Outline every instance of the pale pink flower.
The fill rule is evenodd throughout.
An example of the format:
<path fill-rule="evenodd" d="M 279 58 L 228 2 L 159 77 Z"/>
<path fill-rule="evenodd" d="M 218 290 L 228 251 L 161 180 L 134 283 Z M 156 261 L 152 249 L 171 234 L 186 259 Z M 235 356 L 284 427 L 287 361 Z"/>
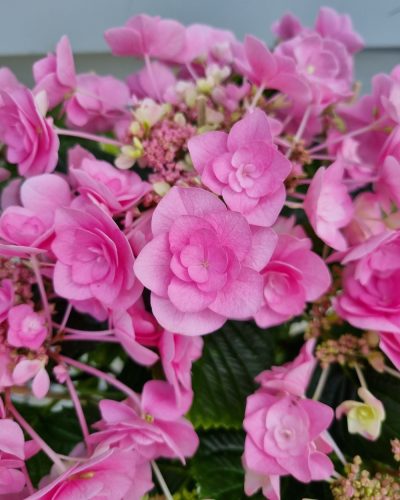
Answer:
<path fill-rule="evenodd" d="M 139 57 L 148 56 L 167 61 L 174 61 L 180 58 L 186 46 L 185 28 L 176 21 L 142 14 L 133 17 L 128 20 L 123 27 L 112 28 L 105 31 L 105 38 L 114 55 Z"/>
<path fill-rule="evenodd" d="M 270 500 L 280 500 L 280 479 L 279 475 L 258 474 L 246 469 L 246 464 L 243 458 L 243 466 L 245 470 L 245 475 L 244 490 L 247 496 L 253 496 L 261 487 L 264 497 Z"/>
<path fill-rule="evenodd" d="M 187 27 L 185 32 L 186 40 L 186 49 L 184 55 L 179 60 L 185 62 L 191 62 L 199 60 L 203 62 L 218 62 L 224 64 L 232 63 L 234 51 L 234 45 L 238 43 L 234 35 L 231 31 L 219 29 L 206 25 L 198 24 L 194 24 Z"/>
<path fill-rule="evenodd" d="M 9 344 L 15 347 L 24 347 L 33 350 L 39 349 L 45 340 L 48 334 L 48 329 L 43 315 L 38 313 L 33 310 L 32 306 L 25 304 L 21 304 L 11 308 L 8 313 L 8 323 L 7 340 Z"/>
<path fill-rule="evenodd" d="M 126 450 L 134 450 L 148 461 L 162 457 L 169 458 L 178 458 L 185 463 L 185 457 L 191 457 L 197 449 L 199 441 L 191 423 L 183 418 L 184 411 L 177 406 L 173 387 L 166 382 L 153 380 L 148 382 L 144 385 L 142 393 L 140 414 L 126 402 L 119 402 L 108 400 L 100 401 L 100 409 L 102 420 L 95 425 L 99 431 L 90 436 L 91 442 L 113 447 L 120 447 Z"/>
<path fill-rule="evenodd" d="M 0 495 L 8 495 L 7 498 L 10 498 L 12 493 L 18 493 L 22 491 L 26 483 L 25 474 L 19 469 L 24 467 L 25 451 L 24 435 L 19 425 L 11 419 L 4 418 L 4 407 L 2 407 L 2 417 L 0 420 Z"/>
<path fill-rule="evenodd" d="M 343 166 L 341 162 L 337 161 L 329 166 L 328 168 L 320 167 L 314 176 L 308 189 L 304 203 L 304 209 L 315 232 L 326 244 L 337 250 L 341 251 L 347 249 L 347 243 L 340 230 L 344 227 L 351 221 L 353 213 L 353 208 L 351 199 L 343 182 Z"/>
<path fill-rule="evenodd" d="M 202 189 L 173 187 L 161 201 L 154 212 L 152 220 L 153 239 L 142 249 L 135 263 L 135 272 L 143 284 L 152 291 L 151 300 L 153 314 L 161 325 L 170 331 L 190 335 L 199 335 L 212 332 L 222 326 L 227 318 L 242 319 L 248 318 L 258 310 L 262 299 L 262 279 L 258 271 L 265 267 L 271 255 L 276 242 L 276 236 L 271 229 L 260 228 L 253 234 L 245 218 L 240 214 L 228 211 L 223 203 L 214 195 Z"/>
<path fill-rule="evenodd" d="M 130 96 L 128 86 L 121 81 L 111 76 L 100 76 L 90 73 L 85 74 L 80 74 L 77 78 L 77 88 L 73 96 L 65 102 L 65 109 L 68 124 L 72 127 L 82 129 L 91 132 L 105 132 L 111 130 L 118 120 L 126 114 Z"/>
<path fill-rule="evenodd" d="M 151 63 L 151 73 L 149 72 L 149 68 L 145 66 L 139 71 L 128 76 L 126 81 L 130 90 L 138 99 L 142 99 L 148 97 L 156 101 L 158 101 L 160 97 L 163 98 L 166 91 L 175 84 L 176 78 L 172 70 L 166 65 L 156 61 Z M 157 84 L 157 89 L 154 88 L 153 79 Z"/>
<path fill-rule="evenodd" d="M 133 270 L 134 257 L 126 237 L 120 230 L 112 218 L 95 205 L 88 205 L 85 210 L 69 209 L 58 209 L 55 218 L 55 239 L 51 247 L 57 259 L 54 271 L 54 285 L 56 293 L 68 299 L 83 300 L 94 298 L 101 302 L 104 306 L 114 309 L 127 307 L 135 302 L 142 292 L 142 287 L 134 275 Z"/>
<path fill-rule="evenodd" d="M 281 234 L 278 238 L 278 243 L 270 260 L 265 268 L 261 271 L 264 281 L 264 295 L 261 307 L 254 316 L 256 323 L 263 328 L 283 323 L 293 317 L 302 313 L 306 306 L 306 302 L 316 301 L 330 287 L 331 279 L 329 271 L 323 260 L 315 253 L 311 251 L 311 241 L 307 238 L 300 239 L 289 235 Z"/>
<path fill-rule="evenodd" d="M 360 51 L 364 46 L 364 42 L 361 36 L 353 30 L 352 22 L 350 16 L 346 14 L 340 14 L 330 7 L 321 7 L 318 14 L 315 25 L 316 31 L 325 38 L 332 39 L 340 42 L 345 46 L 349 53 L 354 54 Z"/>
<path fill-rule="evenodd" d="M 203 183 L 215 193 L 222 196 L 229 208 L 244 215 L 249 223 L 261 226 L 271 226 L 276 220 L 284 204 L 286 193 L 284 185 L 285 178 L 289 175 L 291 168 L 290 162 L 281 154 L 273 143 L 268 118 L 263 111 L 256 109 L 234 125 L 229 134 L 221 131 L 204 133 L 190 139 L 188 143 L 189 151 L 195 168 L 201 175 Z"/>
<path fill-rule="evenodd" d="M 400 250 L 400 231 L 389 231 L 371 237 L 366 241 L 351 249 L 345 256 L 342 261 L 345 266 L 343 277 L 343 293 L 336 298 L 335 307 L 338 314 L 344 319 L 358 328 L 375 330 L 385 332 L 400 333 L 400 263 L 398 258 Z"/>
<path fill-rule="evenodd" d="M 192 363 L 201 357 L 203 345 L 203 340 L 199 337 L 190 337 L 171 333 L 167 331 L 163 331 L 158 346 L 164 373 L 167 380 L 174 388 L 177 403 L 184 411 L 188 411 L 192 403 L 193 395 L 191 379 L 191 371 Z"/>
<path fill-rule="evenodd" d="M 85 500 L 90 498 L 122 500 L 127 499 L 140 500 L 152 487 L 150 464 L 144 463 L 136 453 L 126 450 L 112 449 L 104 452 L 98 451 L 89 460 L 74 465 L 56 478 L 53 474 L 43 482 L 42 487 L 35 493 L 29 496 L 29 500 L 52 500 L 56 498 L 63 499 Z"/>
<path fill-rule="evenodd" d="M 22 88 L 23 86 L 18 80 L 14 73 L 7 67 L 0 67 L 0 90 L 10 92 L 19 88 Z M 0 98 L 0 104 L 1 102 L 1 96 Z"/>
<path fill-rule="evenodd" d="M 245 443 L 244 460 L 245 469 L 259 475 L 292 475 L 298 480 L 305 483 L 315 480 L 323 480 L 329 478 L 333 471 L 333 464 L 323 452 L 318 450 L 318 442 L 322 434 L 329 426 L 333 417 L 333 412 L 331 408 L 322 403 L 285 394 L 272 395 L 263 390 L 259 390 L 247 399 L 246 412 L 244 423 L 244 428 L 247 434 Z"/>
<path fill-rule="evenodd" d="M 48 98 L 50 108 L 57 106 L 75 90 L 76 86 L 76 76 L 75 67 L 72 50 L 68 37 L 64 35 L 57 44 L 55 54 L 51 53 L 34 63 L 33 68 L 33 74 L 36 85 L 33 92 L 36 94 L 44 90 Z"/>
<path fill-rule="evenodd" d="M 45 367 L 45 360 L 41 359 L 21 359 L 16 365 L 12 373 L 13 384 L 22 386 L 29 381 L 32 381 L 32 392 L 36 398 L 41 399 L 47 395 L 50 387 L 50 381 L 49 376 Z"/>
<path fill-rule="evenodd" d="M 271 369 L 261 372 L 255 379 L 266 391 L 272 394 L 276 394 L 283 391 L 298 396 L 305 396 L 307 388 L 316 365 L 316 359 L 313 354 L 316 342 L 315 339 L 309 339 L 303 346 L 297 357 L 292 361 L 280 366 L 272 366 Z"/>
<path fill-rule="evenodd" d="M 53 171 L 58 161 L 58 155 L 59 141 L 53 127 L 52 118 L 43 118 L 30 91 L 23 88 L 18 88 L 10 93 L 0 90 L 0 139 L 7 147 L 7 158 L 9 162 L 17 164 L 20 175 L 27 177 Z"/>
<path fill-rule="evenodd" d="M 15 296 L 14 287 L 12 281 L 8 279 L 3 279 L 0 283 L 0 323 L 4 321 L 7 317 L 9 311 L 14 303 Z"/>
<path fill-rule="evenodd" d="M 379 333 L 380 341 L 379 347 L 387 356 L 397 369 L 400 371 L 400 335 L 393 333 L 384 333 Z"/>
<path fill-rule="evenodd" d="M 386 213 L 390 214 L 392 207 L 391 202 L 395 204 L 400 209 L 400 164 L 399 159 L 389 155 L 384 158 L 384 159 L 382 164 L 378 167 L 378 179 L 375 185 L 375 190 L 377 193 L 381 204 Z"/>

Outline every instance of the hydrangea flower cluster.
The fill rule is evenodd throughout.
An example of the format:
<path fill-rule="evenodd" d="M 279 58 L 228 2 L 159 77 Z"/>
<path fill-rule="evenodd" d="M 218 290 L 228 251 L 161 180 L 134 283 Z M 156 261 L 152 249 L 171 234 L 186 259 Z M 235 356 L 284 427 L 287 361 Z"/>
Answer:
<path fill-rule="evenodd" d="M 260 489 L 267 499 L 278 500 L 289 477 L 301 483 L 329 481 L 334 498 L 358 498 L 358 492 L 373 488 L 374 498 L 399 498 L 399 477 L 385 465 L 383 477 L 346 462 L 359 452 L 342 452 L 336 438 L 337 427 L 346 419 L 348 433 L 387 448 L 397 440 L 386 420 L 394 417 L 374 389 L 374 379 L 400 379 L 400 66 L 373 78 L 371 94 L 358 97 L 353 76 L 353 56 L 364 46 L 348 16 L 323 7 L 311 29 L 289 13 L 272 26 L 279 41 L 272 52 L 254 35 L 239 41 L 233 33 L 203 25 L 184 26 L 176 21 L 139 14 L 104 34 L 114 56 L 143 60 L 145 65 L 122 81 L 110 75 L 77 74 L 70 40 L 63 35 L 53 52 L 33 64 L 34 88 L 26 88 L 7 67 L 0 70 L 0 497 L 11 499 L 139 499 L 162 492 L 166 499 L 181 498 L 179 484 L 171 493 L 165 463 L 181 469 L 196 453 L 210 427 L 195 416 L 198 395 L 191 380 L 194 362 L 211 384 L 210 368 L 201 353 L 233 320 L 252 326 L 270 349 L 278 342 L 273 364 L 257 375 L 233 348 L 224 356 L 237 357 L 239 373 L 229 373 L 233 378 L 250 377 L 260 386 L 252 395 L 248 383 L 240 417 L 245 436 L 241 459 L 244 493 L 250 497 Z M 80 437 L 71 445 L 46 438 L 46 428 L 38 430 L 41 407 L 46 422 L 74 411 Z M 354 391 L 331 399 L 328 393 L 331 376 L 350 380 Z M 211 493 L 189 466 L 190 498 L 203 498 Z M 52 463 L 44 477 L 37 477 L 37 463 L 45 455 Z M 206 388 L 201 401 L 214 404 Z"/>

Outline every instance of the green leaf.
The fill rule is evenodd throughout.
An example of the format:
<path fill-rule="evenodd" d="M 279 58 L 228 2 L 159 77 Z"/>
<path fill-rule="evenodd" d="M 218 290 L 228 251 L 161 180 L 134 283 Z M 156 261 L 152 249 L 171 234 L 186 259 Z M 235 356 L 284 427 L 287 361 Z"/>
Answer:
<path fill-rule="evenodd" d="M 241 429 L 244 415 L 246 397 L 253 392 L 256 386 L 253 379 L 257 374 L 271 366 L 274 358 L 275 332 L 260 329 L 252 322 L 239 322 L 229 321 L 221 330 L 204 338 L 205 342 L 203 357 L 193 367 L 193 388 L 195 396 L 192 408 L 189 417 L 196 428 L 210 429 L 214 428 Z"/>

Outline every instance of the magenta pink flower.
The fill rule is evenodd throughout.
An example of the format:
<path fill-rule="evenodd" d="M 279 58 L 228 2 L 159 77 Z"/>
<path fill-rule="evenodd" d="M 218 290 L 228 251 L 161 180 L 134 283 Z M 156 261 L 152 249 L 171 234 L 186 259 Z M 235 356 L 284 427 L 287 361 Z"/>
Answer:
<path fill-rule="evenodd" d="M 264 371 L 257 376 L 255 380 L 268 392 L 272 394 L 277 394 L 281 392 L 286 392 L 298 396 L 304 396 L 316 365 L 316 360 L 313 354 L 315 346 L 315 339 L 309 339 L 303 346 L 297 357 L 292 361 L 280 366 L 274 366 L 269 370 Z"/>
<path fill-rule="evenodd" d="M 351 199 L 343 182 L 343 166 L 341 162 L 337 161 L 327 168 L 321 166 L 314 176 L 308 190 L 304 203 L 304 209 L 315 232 L 326 244 L 337 250 L 345 250 L 347 247 L 347 243 L 340 230 L 350 222 L 353 214 L 353 208 Z"/>
<path fill-rule="evenodd" d="M 92 498 L 105 499 L 112 498 L 116 500 L 130 499 L 140 500 L 152 487 L 150 464 L 142 462 L 136 453 L 126 450 L 112 449 L 104 452 L 98 451 L 88 460 L 73 466 L 57 477 L 46 478 L 45 484 L 35 493 L 28 498 L 32 500 L 74 499 L 81 500 Z"/>
<path fill-rule="evenodd" d="M 306 302 L 315 301 L 329 288 L 331 281 L 329 270 L 322 259 L 310 249 L 311 241 L 307 238 L 300 239 L 289 235 L 281 234 L 271 259 L 261 273 L 264 280 L 264 296 L 262 305 L 255 315 L 255 319 L 258 325 L 263 328 L 283 323 L 289 319 L 302 313 L 306 306 Z"/>
<path fill-rule="evenodd" d="M 127 113 L 127 108 L 130 96 L 127 85 L 119 80 L 111 76 L 100 76 L 90 73 L 82 74 L 77 77 L 77 87 L 76 91 L 72 97 L 65 102 L 65 109 L 68 123 L 71 127 L 83 129 L 92 132 L 106 132 L 113 128 L 117 121 Z"/>
<path fill-rule="evenodd" d="M 260 87 L 276 89 L 300 101 L 308 101 L 310 97 L 310 90 L 304 78 L 298 74 L 294 63 L 292 59 L 275 53 L 271 53 L 264 43 L 255 37 L 249 35 L 245 37 L 244 46 L 244 55 L 236 60 L 236 64 L 241 72 L 253 83 Z"/>
<path fill-rule="evenodd" d="M 8 313 L 8 320 L 9 326 L 7 334 L 7 340 L 9 344 L 15 347 L 23 347 L 34 350 L 39 349 L 45 340 L 48 334 L 48 330 L 43 315 L 38 313 L 33 310 L 32 306 L 25 304 L 21 304 L 11 308 Z"/>
<path fill-rule="evenodd" d="M 68 97 L 70 93 L 74 91 L 76 87 L 76 78 L 75 67 L 71 45 L 67 36 L 63 36 L 60 40 L 57 45 L 55 54 L 51 53 L 34 63 L 33 68 L 33 73 L 36 85 L 34 91 L 37 94 L 44 90 L 48 98 L 50 108 L 55 107 Z"/>
<path fill-rule="evenodd" d="M 19 88 L 20 88 L 24 87 L 22 85 L 12 71 L 7 67 L 1 67 L 0 70 L 0 89 L 7 92 L 10 92 Z M 1 97 L 0 99 L 0 104 L 1 102 Z"/>
<path fill-rule="evenodd" d="M 285 394 L 271 395 L 263 390 L 259 390 L 247 399 L 246 412 L 244 427 L 247 434 L 245 443 L 244 460 L 244 465 L 247 470 L 260 475 L 292 475 L 301 482 L 309 482 L 313 480 L 323 480 L 329 478 L 333 471 L 333 464 L 323 452 L 318 450 L 318 442 L 321 435 L 331 423 L 333 416 L 333 409 L 319 402 L 300 398 Z"/>
<path fill-rule="evenodd" d="M 0 323 L 4 321 L 7 317 L 9 311 L 13 305 L 15 296 L 14 287 L 12 281 L 8 279 L 3 279 L 0 283 Z"/>
<path fill-rule="evenodd" d="M 170 331 L 190 335 L 199 335 L 211 332 L 221 327 L 228 318 L 242 319 L 250 317 L 259 309 L 262 297 L 262 279 L 258 271 L 266 265 L 276 242 L 275 234 L 270 229 L 260 228 L 254 236 L 244 216 L 228 211 L 223 203 L 214 195 L 202 189 L 173 187 L 155 209 L 152 220 L 153 239 L 141 251 L 135 263 L 135 272 L 143 284 L 152 291 L 151 300 L 153 314 L 161 325 Z"/>
<path fill-rule="evenodd" d="M 78 149 L 81 156 L 80 161 L 70 161 L 69 172 L 79 192 L 103 205 L 112 213 L 116 213 L 126 211 L 138 202 L 147 193 L 151 190 L 151 185 L 141 180 L 138 174 L 132 171 L 122 171 L 107 162 L 98 160 L 90 153 L 79 146 L 74 147 L 70 159 L 75 157 Z"/>
<path fill-rule="evenodd" d="M 24 473 L 19 469 L 24 467 L 25 451 L 24 435 L 19 425 L 11 419 L 4 418 L 4 408 L 2 408 L 3 414 L 0 420 L 0 495 L 5 495 L 5 498 L 11 498 L 8 495 L 21 492 L 26 484 L 26 479 Z"/>
<path fill-rule="evenodd" d="M 20 175 L 27 177 L 53 171 L 58 161 L 59 140 L 54 130 L 51 117 L 46 119 L 41 115 L 32 95 L 28 89 L 19 88 L 10 93 L 0 90 L 0 139 L 7 147 L 7 158 L 9 162 L 17 164 Z"/>
<path fill-rule="evenodd" d="M 398 159 L 393 156 L 389 155 L 384 158 L 383 162 L 378 169 L 378 179 L 375 185 L 375 189 L 378 195 L 381 204 L 386 213 L 390 214 L 391 210 L 391 201 L 400 209 L 400 164 Z"/>
<path fill-rule="evenodd" d="M 400 338 L 399 334 L 393 333 L 379 333 L 380 341 L 379 347 L 387 356 L 396 368 L 400 371 Z"/>
<path fill-rule="evenodd" d="M 344 292 L 336 299 L 335 308 L 340 316 L 353 325 L 362 329 L 369 329 L 400 334 L 400 266 L 398 257 L 400 250 L 400 231 L 392 231 L 374 236 L 349 251 L 342 261 L 345 266 L 343 277 Z"/>
<path fill-rule="evenodd" d="M 139 57 L 148 56 L 167 61 L 174 61 L 181 56 L 186 47 L 185 28 L 176 21 L 142 14 L 133 17 L 128 20 L 123 27 L 111 28 L 105 32 L 105 38 L 114 55 L 121 56 L 130 56 Z"/>
<path fill-rule="evenodd" d="M 12 373 L 12 377 L 13 385 L 17 385 L 21 386 L 25 384 L 29 381 L 32 381 L 32 393 L 36 398 L 41 399 L 47 395 L 50 387 L 50 380 L 45 366 L 47 360 L 39 358 L 37 359 L 21 359 L 16 365 Z"/>
<path fill-rule="evenodd" d="M 56 212 L 55 221 L 55 228 L 56 236 L 52 245 L 52 249 L 57 258 L 54 273 L 54 285 L 56 293 L 68 299 L 83 300 L 94 298 L 107 307 L 114 309 L 127 307 L 135 302 L 142 292 L 142 287 L 134 275 L 133 270 L 134 256 L 126 238 L 111 217 L 95 205 L 87 205 L 84 210 L 68 209 L 60 209 Z"/>
<path fill-rule="evenodd" d="M 173 387 L 164 381 L 150 381 L 144 384 L 141 401 L 141 415 L 126 402 L 117 402 L 109 400 L 100 401 L 100 408 L 102 420 L 95 425 L 100 431 L 90 436 L 91 443 L 100 443 L 112 447 L 120 447 L 126 450 L 134 450 L 148 461 L 161 457 L 170 458 L 178 458 L 185 463 L 185 458 L 193 455 L 197 448 L 199 441 L 191 423 L 182 417 L 184 411 L 177 406 Z"/>
<path fill-rule="evenodd" d="M 192 363 L 201 357 L 203 345 L 203 340 L 199 337 L 191 337 L 175 334 L 164 330 L 161 336 L 159 344 L 159 351 L 164 373 L 168 381 L 174 388 L 177 404 L 184 412 L 188 411 L 192 403 L 193 397 L 191 378 L 191 371 Z"/>
<path fill-rule="evenodd" d="M 222 195 L 229 208 L 243 214 L 249 223 L 261 226 L 271 226 L 276 220 L 284 204 L 286 193 L 284 185 L 285 178 L 289 175 L 291 168 L 290 162 L 281 154 L 273 143 L 268 119 L 265 112 L 256 109 L 234 125 L 229 134 L 221 131 L 201 134 L 190 139 L 188 145 L 192 160 L 196 169 L 201 175 L 203 183 L 218 195 Z"/>
<path fill-rule="evenodd" d="M 297 17 L 290 13 L 288 13 L 283 16 L 279 20 L 274 22 L 271 29 L 274 34 L 281 40 L 287 40 L 293 38 L 302 32 L 304 29 L 301 23 Z"/>
<path fill-rule="evenodd" d="M 353 30 L 352 22 L 350 16 L 346 14 L 340 14 L 333 9 L 328 7 L 321 7 L 316 20 L 315 27 L 316 31 L 325 38 L 329 38 L 340 42 L 345 46 L 349 53 L 353 54 L 361 50 L 364 46 L 363 40 L 359 34 Z"/>

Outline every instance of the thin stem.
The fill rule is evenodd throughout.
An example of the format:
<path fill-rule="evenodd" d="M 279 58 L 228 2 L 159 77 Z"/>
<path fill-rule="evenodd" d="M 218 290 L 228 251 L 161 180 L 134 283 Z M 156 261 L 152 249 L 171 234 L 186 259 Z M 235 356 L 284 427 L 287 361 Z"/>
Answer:
<path fill-rule="evenodd" d="M 68 303 L 66 310 L 65 310 L 61 324 L 59 326 L 57 333 L 58 334 L 64 331 L 70 315 L 72 310 L 72 304 L 70 303 Z"/>
<path fill-rule="evenodd" d="M 286 200 L 285 204 L 288 208 L 297 209 L 303 209 L 303 205 L 304 204 L 295 202 L 287 201 Z"/>
<path fill-rule="evenodd" d="M 357 374 L 360 384 L 363 388 L 368 389 L 366 381 L 361 368 L 357 362 L 355 362 L 354 365 L 355 370 Z"/>
<path fill-rule="evenodd" d="M 312 397 L 313 400 L 319 400 L 322 394 L 326 384 L 329 374 L 330 369 L 330 365 L 327 365 L 329 366 L 323 368 L 314 393 Z"/>
<path fill-rule="evenodd" d="M 65 341 L 93 341 L 111 343 L 119 343 L 119 340 L 117 338 L 98 335 L 92 335 L 88 334 L 86 335 L 71 334 L 63 336 L 60 340 Z"/>
<path fill-rule="evenodd" d="M 66 379 L 66 383 L 68 390 L 70 394 L 71 400 L 73 402 L 77 416 L 82 432 L 86 445 L 89 449 L 89 431 L 88 427 L 82 407 L 77 393 L 74 385 L 68 372 L 67 371 L 65 375 Z"/>
<path fill-rule="evenodd" d="M 198 74 L 197 76 L 196 72 L 191 64 L 192 63 L 186 63 L 186 68 L 190 75 L 193 79 L 195 81 L 197 81 L 198 77 Z"/>
<path fill-rule="evenodd" d="M 30 495 L 32 495 L 35 491 L 34 487 L 31 480 L 29 473 L 25 464 L 24 464 L 22 468 L 22 470 L 25 476 L 26 482 L 26 486 Z"/>
<path fill-rule="evenodd" d="M 79 335 L 93 334 L 97 335 L 102 336 L 110 335 L 114 333 L 114 330 L 112 329 L 103 330 L 93 331 L 82 330 L 65 327 L 62 331 L 66 333 L 69 333 Z M 62 326 L 55 322 L 53 322 L 53 326 L 60 328 L 60 326 Z"/>
<path fill-rule="evenodd" d="M 161 102 L 161 98 L 160 93 L 155 77 L 153 70 L 152 64 L 150 58 L 148 54 L 145 54 L 144 57 L 145 63 L 149 76 L 154 91 L 158 101 Z"/>
<path fill-rule="evenodd" d="M 138 396 L 134 391 L 114 377 L 93 367 L 75 360 L 71 358 L 61 355 L 57 356 L 53 356 L 59 361 L 61 361 L 80 370 L 90 374 L 96 377 L 105 381 L 110 385 L 116 388 L 123 393 L 133 400 L 136 404 L 140 406 L 140 400 Z"/>
<path fill-rule="evenodd" d="M 384 367 L 384 371 L 393 376 L 399 379 L 400 379 L 400 372 L 392 368 L 385 365 Z"/>
<path fill-rule="evenodd" d="M 306 197 L 306 195 L 302 193 L 295 192 L 291 192 L 289 195 L 291 197 L 295 198 L 299 200 L 304 200 Z"/>
<path fill-rule="evenodd" d="M 103 136 L 101 136 L 81 131 L 56 128 L 55 131 L 58 135 L 62 135 L 67 136 L 80 138 L 111 145 L 118 147 L 122 147 L 123 145 L 122 143 L 116 140 Z"/>
<path fill-rule="evenodd" d="M 38 445 L 42 450 L 52 461 L 61 472 L 65 472 L 66 468 L 57 453 L 43 440 L 29 424 L 22 416 L 14 406 L 9 393 L 6 395 L 7 401 L 7 408 L 19 424 L 30 436 Z"/>
<path fill-rule="evenodd" d="M 34 272 L 38 287 L 47 322 L 49 330 L 51 329 L 51 314 L 48 300 L 41 273 L 39 263 L 35 255 L 31 255 L 30 258 L 32 268 Z"/>
<path fill-rule="evenodd" d="M 152 461 L 151 464 L 160 486 L 166 499 L 167 500 L 173 500 L 173 497 L 164 479 L 158 466 L 155 461 Z"/>
<path fill-rule="evenodd" d="M 341 463 L 345 466 L 347 462 L 344 455 L 332 437 L 328 431 L 325 431 L 324 435 L 328 442 L 332 447 L 333 450 L 339 459 Z"/>
<path fill-rule="evenodd" d="M 251 110 L 255 109 L 256 106 L 265 89 L 265 86 L 260 86 L 257 90 L 254 96 L 250 105 L 249 110 Z"/>
<path fill-rule="evenodd" d="M 292 144 L 286 153 L 286 158 L 290 158 L 292 152 L 295 145 L 299 142 L 302 137 L 309 119 L 312 110 L 311 106 L 308 106 L 305 111 L 299 126 L 295 135 L 293 139 L 293 143 Z"/>

